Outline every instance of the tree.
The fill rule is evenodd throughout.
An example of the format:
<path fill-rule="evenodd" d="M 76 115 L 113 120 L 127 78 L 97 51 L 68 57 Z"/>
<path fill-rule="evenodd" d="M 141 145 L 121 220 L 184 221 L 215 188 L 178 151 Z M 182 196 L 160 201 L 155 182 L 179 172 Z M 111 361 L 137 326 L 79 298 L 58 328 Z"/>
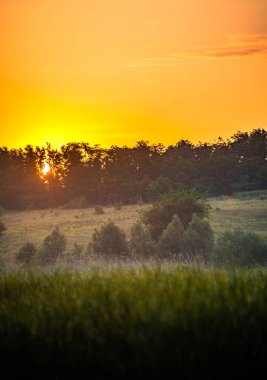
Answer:
<path fill-rule="evenodd" d="M 152 207 L 143 212 L 142 219 L 145 225 L 149 228 L 151 235 L 154 240 L 158 240 L 163 231 L 172 220 L 173 216 L 176 215 L 180 218 L 185 229 L 187 228 L 194 214 L 201 218 L 202 218 L 208 215 L 209 207 L 206 201 L 201 194 L 194 190 L 187 190 L 180 189 L 166 193 L 161 196 L 158 201 L 155 202 Z"/>
<path fill-rule="evenodd" d="M 134 255 L 138 257 L 145 258 L 152 256 L 155 254 L 155 248 L 156 248 L 154 243 L 152 240 L 149 232 L 140 221 L 138 221 L 132 226 L 131 231 L 130 243 L 130 247 Z"/>
<path fill-rule="evenodd" d="M 183 237 L 182 247 L 184 252 L 202 256 L 207 259 L 207 254 L 211 252 L 213 248 L 214 240 L 214 234 L 210 224 L 208 220 L 202 219 L 194 215 Z"/>
<path fill-rule="evenodd" d="M 31 243 L 27 242 L 26 244 L 22 246 L 17 255 L 16 258 L 17 263 L 23 266 L 27 266 L 33 264 L 36 257 L 37 251 L 37 249 L 35 245 Z"/>
<path fill-rule="evenodd" d="M 115 225 L 113 221 L 110 220 L 100 227 L 100 229 L 95 229 L 92 238 L 91 242 L 89 244 L 89 251 L 96 255 L 98 254 L 107 256 L 111 256 L 113 255 L 118 256 L 122 256 L 128 253 L 128 247 L 125 234 L 117 225 Z"/>
<path fill-rule="evenodd" d="M 57 226 L 52 232 L 52 233 L 45 238 L 43 244 L 43 249 L 41 253 L 41 263 L 44 264 L 54 264 L 58 258 L 64 251 L 66 247 L 66 238 L 64 234 L 60 233 L 59 229 Z"/>
<path fill-rule="evenodd" d="M 184 227 L 180 219 L 177 215 L 174 215 L 172 219 L 171 223 L 169 223 L 166 229 L 165 229 L 160 237 L 158 246 L 159 248 L 159 255 L 162 257 L 167 257 L 165 256 L 176 254 L 180 252 L 182 248 L 183 237 L 184 233 Z"/>

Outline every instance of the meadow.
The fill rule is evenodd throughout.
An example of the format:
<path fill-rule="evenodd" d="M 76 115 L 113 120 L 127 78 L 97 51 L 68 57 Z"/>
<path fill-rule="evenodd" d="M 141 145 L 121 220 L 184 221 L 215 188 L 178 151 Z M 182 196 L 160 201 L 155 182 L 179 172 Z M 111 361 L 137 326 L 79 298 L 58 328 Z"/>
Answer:
<path fill-rule="evenodd" d="M 61 262 L 53 267 L 38 267 L 27 270 L 19 270 L 15 263 L 15 254 L 25 242 L 30 241 L 40 247 L 43 240 L 56 225 L 67 237 L 67 252 L 71 251 L 75 242 L 86 247 L 94 230 L 107 220 L 112 219 L 128 236 L 132 225 L 148 205 L 117 207 L 105 207 L 103 214 L 96 215 L 94 208 L 68 210 L 64 209 L 32 210 L 17 212 L 2 211 L 2 219 L 8 228 L 1 238 L 1 253 L 8 264 L 0 276 L 0 338 L 1 374 L 6 378 L 24 375 L 41 379 L 65 379 L 80 378 L 104 379 L 113 377 L 141 379 L 151 377 L 158 379 L 176 377 L 184 379 L 207 378 L 227 379 L 230 373 L 235 376 L 256 375 L 265 367 L 267 355 L 267 273 L 265 268 L 219 270 L 214 268 L 170 262 L 165 263 L 103 262 L 88 261 L 84 266 L 68 266 Z M 217 237 L 226 230 L 238 227 L 246 231 L 254 231 L 267 241 L 267 199 L 256 194 L 252 196 L 209 198 L 211 224 Z"/>
<path fill-rule="evenodd" d="M 150 205 L 145 204 L 143 205 L 137 205 L 123 206 L 119 209 L 113 206 L 103 208 L 104 214 L 97 215 L 94 208 L 68 210 L 63 208 L 40 210 L 16 211 L 3 211 L 1 220 L 6 224 L 7 229 L 1 239 L 0 249 L 4 257 L 11 260 L 21 247 L 24 244 L 29 241 L 40 247 L 45 237 L 57 226 L 66 235 L 67 241 L 67 253 L 73 249 L 74 243 L 82 245 L 85 251 L 95 228 L 99 228 L 101 224 L 110 219 L 114 221 L 129 236 L 131 226 L 140 217 L 140 213 Z M 226 230 L 239 227 L 243 230 L 257 233 L 260 236 L 267 242 L 267 197 L 260 196 L 252 194 L 250 197 L 221 197 L 208 199 L 209 204 L 211 205 L 210 216 L 211 225 L 214 230 L 216 238 Z"/>

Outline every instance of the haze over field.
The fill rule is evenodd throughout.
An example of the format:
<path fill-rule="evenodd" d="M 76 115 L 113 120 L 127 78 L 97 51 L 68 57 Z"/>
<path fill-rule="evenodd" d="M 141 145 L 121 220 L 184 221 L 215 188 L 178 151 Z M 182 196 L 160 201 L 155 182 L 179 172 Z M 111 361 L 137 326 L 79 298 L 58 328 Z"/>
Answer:
<path fill-rule="evenodd" d="M 141 139 L 169 144 L 182 138 L 198 141 L 212 141 L 219 136 L 229 137 L 237 130 L 246 131 L 255 128 L 266 128 L 267 122 L 267 21 L 267 0 L 146 0 L 129 1 L 121 0 L 101 0 L 93 2 L 85 0 L 46 0 L 2 0 L 0 4 L 0 55 L 0 117 L 1 145 L 19 147 L 29 143 L 42 145 L 47 141 L 58 145 L 71 141 L 88 141 L 93 144 L 99 143 L 103 146 L 132 144 Z"/>

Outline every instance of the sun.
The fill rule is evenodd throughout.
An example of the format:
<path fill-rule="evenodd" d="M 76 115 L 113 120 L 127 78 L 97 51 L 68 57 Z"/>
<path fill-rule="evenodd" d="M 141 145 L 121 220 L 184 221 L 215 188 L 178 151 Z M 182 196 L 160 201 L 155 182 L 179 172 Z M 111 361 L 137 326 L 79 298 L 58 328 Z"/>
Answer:
<path fill-rule="evenodd" d="M 51 168 L 50 169 L 50 165 L 45 161 L 43 165 L 43 167 L 41 171 L 43 175 L 45 175 L 49 173 Z"/>

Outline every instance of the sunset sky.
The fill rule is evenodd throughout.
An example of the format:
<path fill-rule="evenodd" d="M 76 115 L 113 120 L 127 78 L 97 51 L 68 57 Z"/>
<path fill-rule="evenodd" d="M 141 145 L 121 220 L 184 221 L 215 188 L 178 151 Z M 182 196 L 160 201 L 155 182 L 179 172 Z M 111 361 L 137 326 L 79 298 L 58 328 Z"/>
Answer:
<path fill-rule="evenodd" d="M 214 141 L 218 136 L 229 137 L 238 130 L 249 131 L 255 128 L 267 128 L 267 0 L 51 0 L 0 0 L 0 146 L 17 147 L 29 144 L 43 144 L 47 141 L 55 145 L 73 141 L 87 141 L 92 144 L 99 143 L 104 146 L 117 145 L 134 145 L 139 139 L 170 144 L 184 138 L 196 143 L 200 141 Z"/>

